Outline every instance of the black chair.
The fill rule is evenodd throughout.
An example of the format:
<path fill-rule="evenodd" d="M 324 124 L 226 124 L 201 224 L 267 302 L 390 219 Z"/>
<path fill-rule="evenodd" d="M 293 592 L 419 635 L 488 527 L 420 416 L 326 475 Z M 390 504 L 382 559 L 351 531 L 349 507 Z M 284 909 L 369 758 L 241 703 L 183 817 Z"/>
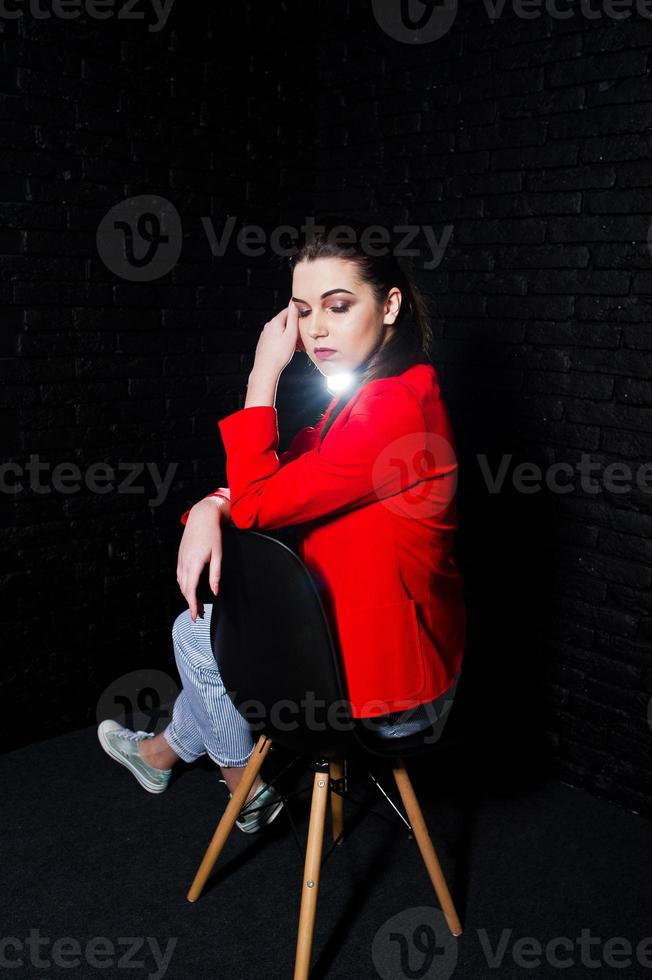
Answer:
<path fill-rule="evenodd" d="M 186 898 L 194 903 L 199 897 L 273 743 L 288 749 L 293 756 L 306 758 L 314 776 L 297 939 L 294 979 L 305 980 L 309 974 L 327 805 L 330 797 L 333 839 L 338 843 L 343 838 L 343 798 L 348 795 L 346 762 L 355 758 L 369 761 L 369 755 L 391 760 L 392 772 L 408 818 L 397 813 L 414 835 L 452 935 L 459 936 L 463 931 L 403 759 L 464 741 L 464 735 L 450 729 L 450 718 L 437 741 L 427 740 L 432 728 L 402 738 L 382 739 L 364 719 L 352 719 L 340 668 L 340 657 L 316 584 L 297 554 L 273 536 L 224 524 L 222 537 L 223 549 L 220 585 L 211 616 L 211 641 L 217 664 L 231 700 L 253 727 L 261 732 L 251 759 L 217 827 Z"/>

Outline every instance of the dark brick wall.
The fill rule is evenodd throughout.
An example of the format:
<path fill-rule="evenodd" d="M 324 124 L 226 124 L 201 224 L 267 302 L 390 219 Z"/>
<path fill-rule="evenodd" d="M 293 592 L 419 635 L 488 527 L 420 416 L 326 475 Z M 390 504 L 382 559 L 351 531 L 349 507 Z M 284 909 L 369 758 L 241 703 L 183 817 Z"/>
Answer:
<path fill-rule="evenodd" d="M 436 359 L 461 451 L 459 556 L 466 580 L 470 620 L 466 698 L 494 748 L 494 776 L 544 756 L 558 777 L 641 812 L 652 813 L 651 731 L 647 712 L 652 692 L 650 570 L 652 417 L 649 226 L 652 215 L 650 21 L 542 17 L 524 21 L 506 5 L 504 16 L 490 23 L 482 3 L 464 3 L 451 30 L 432 44 L 406 45 L 378 30 L 370 12 L 355 14 L 355 30 L 334 18 L 322 49 L 321 104 L 315 141 L 331 167 L 317 169 L 322 198 L 365 209 L 381 208 L 392 222 L 454 229 L 440 266 L 418 277 L 430 297 L 437 337 Z M 579 472 L 572 475 L 571 492 L 554 492 L 541 479 L 518 490 L 511 480 L 522 464 L 539 466 L 543 479 L 554 464 L 578 465 L 584 454 L 596 467 L 596 492 L 582 487 Z M 630 467 L 628 493 L 606 487 L 603 470 L 612 463 Z M 502 463 L 507 469 L 501 490 L 491 493 L 488 481 Z"/>
<path fill-rule="evenodd" d="M 3 497 L 9 516 L 6 639 L 10 711 L 3 716 L 8 745 L 92 722 L 97 698 L 110 679 L 137 666 L 171 667 L 171 620 L 184 606 L 174 582 L 180 511 L 224 478 L 215 420 L 241 404 L 251 356 L 262 321 L 286 301 L 287 278 L 273 258 L 207 257 L 199 216 L 294 224 L 321 207 L 452 233 L 441 263 L 430 271 L 414 260 L 434 316 L 437 362 L 461 450 L 459 554 L 467 585 L 470 622 L 467 697 L 495 744 L 496 773 L 518 754 L 524 763 L 536 749 L 560 777 L 639 812 L 652 812 L 650 745 L 650 490 L 607 490 L 601 474 L 611 462 L 637 469 L 650 459 L 650 166 L 652 107 L 649 68 L 652 23 L 641 19 L 518 17 L 510 5 L 491 23 L 483 5 L 466 0 L 450 30 L 430 44 L 404 44 L 379 27 L 368 4 L 320 3 L 308 17 L 299 3 L 213 9 L 207 2 L 174 11 L 165 30 L 153 35 L 137 25 L 9 25 L 2 71 L 3 149 L 2 295 L 9 451 L 19 460 L 36 451 L 48 462 L 140 461 L 179 465 L 162 506 L 125 493 Z M 160 194 L 174 202 L 185 225 L 182 257 L 173 272 L 151 284 L 122 282 L 99 260 L 93 243 L 98 222 L 113 204 L 134 194 Z M 576 474 L 569 493 L 517 490 L 512 479 L 519 464 L 577 464 L 584 453 L 597 465 L 598 493 L 583 489 Z M 315 379 L 299 366 L 283 377 L 280 408 L 285 437 L 322 407 Z M 506 465 L 505 484 L 492 494 L 485 477 Z M 109 541 L 125 560 L 109 560 Z"/>
<path fill-rule="evenodd" d="M 286 17 L 271 5 L 256 11 L 254 25 L 247 5 L 200 3 L 174 10 L 166 29 L 154 34 L 143 23 L 34 21 L 2 23 L 2 95 L 0 263 L 5 454 L 24 471 L 30 455 L 48 468 L 40 476 L 49 493 L 35 493 L 26 478 L 22 492 L 2 495 L 5 531 L 3 586 L 3 709 L 0 725 L 3 746 L 11 747 L 94 722 L 97 700 L 111 680 L 139 667 L 158 667 L 176 674 L 170 634 L 174 617 L 186 607 L 175 580 L 181 512 L 224 479 L 223 455 L 216 420 L 241 405 L 259 329 L 272 312 L 286 304 L 287 279 L 267 257 L 252 260 L 231 244 L 223 256 L 214 259 L 200 218 L 210 216 L 219 235 L 229 214 L 237 219 L 234 235 L 246 224 L 278 225 L 290 187 L 288 164 L 305 185 L 310 174 L 305 112 L 292 121 L 291 147 L 285 145 L 290 109 L 311 96 L 308 77 L 289 103 L 286 73 L 302 72 L 301 51 L 287 59 Z M 109 208 L 134 195 L 159 195 L 174 203 L 183 224 L 183 248 L 177 266 L 154 282 L 130 282 L 108 270 L 95 245 L 98 225 Z M 115 489 L 133 465 L 173 469 L 170 491 L 157 504 L 149 471 L 138 473 L 130 488 Z M 103 461 L 115 469 L 113 488 L 103 494 L 84 486 L 89 467 Z M 77 492 L 53 490 L 53 469 L 62 462 L 78 465 Z M 292 406 L 302 372 L 295 370 L 279 394 Z"/>

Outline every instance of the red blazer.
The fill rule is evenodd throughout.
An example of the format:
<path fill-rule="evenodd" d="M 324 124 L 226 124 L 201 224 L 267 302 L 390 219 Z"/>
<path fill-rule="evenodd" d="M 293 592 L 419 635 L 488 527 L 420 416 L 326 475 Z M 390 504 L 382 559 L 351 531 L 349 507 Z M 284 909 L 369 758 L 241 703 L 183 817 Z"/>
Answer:
<path fill-rule="evenodd" d="M 350 398 L 319 445 L 319 435 L 339 396 L 334 396 L 318 426 L 302 428 L 279 458 L 276 407 L 254 406 L 235 411 L 218 422 L 226 451 L 228 487 L 218 488 L 214 494 L 230 498 L 232 522 L 238 527 L 265 530 L 297 525 L 301 557 L 319 586 L 322 600 L 339 642 L 353 716 L 368 717 L 399 711 L 433 700 L 451 685 L 462 664 L 466 635 L 466 613 L 461 575 L 452 553 L 457 517 L 456 498 L 457 463 L 454 437 L 434 366 L 418 363 L 399 375 L 367 383 Z"/>

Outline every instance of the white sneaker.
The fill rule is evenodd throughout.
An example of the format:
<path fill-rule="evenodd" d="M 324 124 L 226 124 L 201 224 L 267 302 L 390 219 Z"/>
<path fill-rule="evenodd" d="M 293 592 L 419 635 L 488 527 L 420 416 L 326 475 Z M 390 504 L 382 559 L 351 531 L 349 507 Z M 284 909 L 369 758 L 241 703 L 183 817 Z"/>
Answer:
<path fill-rule="evenodd" d="M 143 739 L 154 737 L 153 733 L 149 733 L 142 731 L 132 731 L 111 720 L 106 720 L 98 726 L 98 738 L 103 749 L 110 756 L 128 769 L 148 792 L 157 794 L 165 791 L 168 785 L 172 771 L 171 769 L 161 770 L 146 763 L 139 753 L 139 744 Z"/>
<path fill-rule="evenodd" d="M 248 803 L 244 805 L 236 822 L 236 826 L 245 833 L 255 833 L 271 823 L 282 809 L 284 804 L 279 792 L 276 788 L 268 784 L 264 784 L 257 792 Z"/>

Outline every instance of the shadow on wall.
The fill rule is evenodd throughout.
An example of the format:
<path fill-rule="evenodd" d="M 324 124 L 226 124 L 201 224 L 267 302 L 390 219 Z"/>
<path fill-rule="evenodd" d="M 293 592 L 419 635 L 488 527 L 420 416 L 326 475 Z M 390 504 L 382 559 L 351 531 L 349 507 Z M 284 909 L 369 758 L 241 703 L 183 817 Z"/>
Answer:
<path fill-rule="evenodd" d="M 455 553 L 464 579 L 468 621 L 467 643 L 463 673 L 457 695 L 457 707 L 481 729 L 484 745 L 497 753 L 496 761 L 503 763 L 495 772 L 542 762 L 544 750 L 544 680 L 547 655 L 544 650 L 545 623 L 551 588 L 547 568 L 547 541 L 555 499 L 545 487 L 535 494 L 521 493 L 507 479 L 499 493 L 490 493 L 476 455 L 460 436 L 458 443 L 460 459 L 460 490 L 458 496 L 459 528 Z M 493 434 L 490 441 L 500 444 L 500 451 L 482 447 L 491 472 L 495 474 L 504 455 L 511 455 L 510 470 L 527 458 L 517 444 L 509 447 L 509 433 Z M 529 446 L 527 461 L 545 465 L 541 450 Z M 475 447 L 483 442 L 474 434 Z"/>

